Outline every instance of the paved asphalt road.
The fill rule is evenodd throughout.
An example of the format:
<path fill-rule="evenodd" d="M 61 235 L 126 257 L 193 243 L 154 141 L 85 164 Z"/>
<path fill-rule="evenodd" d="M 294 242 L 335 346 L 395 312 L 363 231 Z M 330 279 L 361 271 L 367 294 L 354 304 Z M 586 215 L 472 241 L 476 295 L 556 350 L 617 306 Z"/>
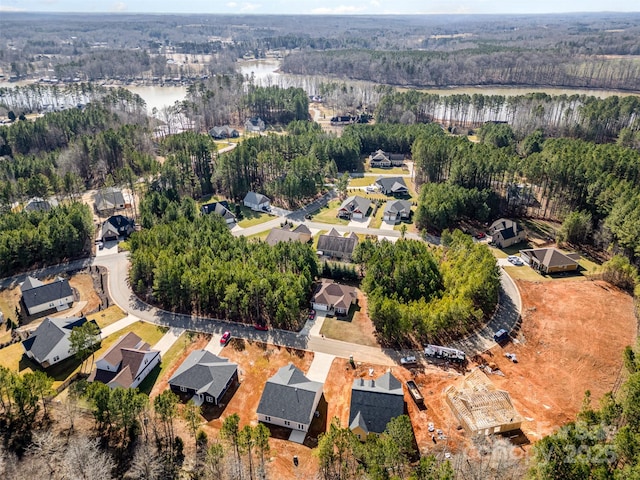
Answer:
<path fill-rule="evenodd" d="M 393 365 L 399 363 L 399 358 L 409 352 L 364 346 L 343 341 L 330 339 L 315 335 L 305 335 L 283 330 L 257 331 L 250 326 L 219 320 L 169 312 L 150 306 L 135 296 L 128 283 L 129 260 L 127 252 L 84 259 L 30 272 L 34 276 L 41 277 L 83 268 L 92 265 L 101 265 L 109 270 L 108 288 L 111 299 L 125 312 L 142 320 L 169 327 L 173 327 L 214 334 L 219 334 L 228 330 L 236 337 L 269 342 L 276 345 L 303 349 L 326 353 L 343 358 L 353 355 L 355 360 L 386 365 Z M 463 350 L 470 355 L 494 346 L 493 333 L 502 327 L 510 331 L 519 326 L 521 307 L 521 301 L 516 285 L 502 268 L 500 302 L 496 313 L 484 328 L 450 345 Z M 357 233 L 380 234 L 399 237 L 401 232 L 393 231 L 381 231 L 377 229 L 329 225 L 315 222 L 305 222 L 309 227 L 327 230 L 333 227 L 340 231 L 353 231 Z M 250 235 L 278 226 L 285 219 L 278 217 L 268 222 L 235 232 L 235 235 Z M 312 205 L 288 215 L 287 218 L 304 220 L 306 213 L 316 210 L 336 194 L 327 194 Z M 0 288 L 12 287 L 25 280 L 26 274 L 0 280 Z M 407 234 L 407 238 L 419 238 L 414 234 Z M 439 239 L 432 239 L 436 244 Z"/>

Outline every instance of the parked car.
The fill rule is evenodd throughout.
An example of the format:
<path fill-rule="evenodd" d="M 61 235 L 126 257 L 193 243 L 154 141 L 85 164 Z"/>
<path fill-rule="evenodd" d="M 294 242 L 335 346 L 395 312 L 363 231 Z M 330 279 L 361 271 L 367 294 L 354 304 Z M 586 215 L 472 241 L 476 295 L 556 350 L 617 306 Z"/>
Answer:
<path fill-rule="evenodd" d="M 417 361 L 416 357 L 411 355 L 411 356 L 402 357 L 399 362 L 403 365 L 412 365 L 417 363 Z"/>
<path fill-rule="evenodd" d="M 314 319 L 316 315 L 316 311 L 314 310 L 310 310 L 308 317 L 309 320 L 313 320 Z"/>
<path fill-rule="evenodd" d="M 268 326 L 265 324 L 259 323 L 255 323 L 253 327 L 254 327 L 254 329 L 262 331 L 266 331 L 268 330 Z"/>
<path fill-rule="evenodd" d="M 523 263 L 524 263 L 520 257 L 512 255 L 507 258 L 509 262 L 517 266 L 523 265 Z"/>
<path fill-rule="evenodd" d="M 478 232 L 475 237 L 478 239 L 482 239 L 486 237 L 486 234 L 483 232 Z"/>
<path fill-rule="evenodd" d="M 501 329 L 496 332 L 495 333 L 493 338 L 496 343 L 500 344 L 507 341 L 509 338 L 509 334 L 505 329 Z"/>
<path fill-rule="evenodd" d="M 222 345 L 226 345 L 229 341 L 231 337 L 231 333 L 229 331 L 225 331 L 222 336 L 220 340 L 220 344 Z"/>

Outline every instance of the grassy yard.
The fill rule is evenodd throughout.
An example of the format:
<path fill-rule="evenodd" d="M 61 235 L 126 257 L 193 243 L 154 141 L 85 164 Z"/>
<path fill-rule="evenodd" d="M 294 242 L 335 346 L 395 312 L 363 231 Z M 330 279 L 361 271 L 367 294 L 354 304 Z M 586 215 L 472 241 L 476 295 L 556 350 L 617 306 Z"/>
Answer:
<path fill-rule="evenodd" d="M 339 320 L 334 317 L 327 317 L 325 320 L 321 329 L 321 334 L 328 338 L 346 341 L 362 345 L 377 347 L 378 345 L 370 336 L 363 332 L 357 316 L 361 315 L 360 311 L 356 310 L 351 321 Z"/>
<path fill-rule="evenodd" d="M 380 228 L 381 225 L 383 221 L 384 211 L 384 206 L 380 206 L 377 210 L 375 214 L 372 218 L 369 225 L 369 228 Z"/>
<path fill-rule="evenodd" d="M 16 309 L 19 305 L 21 294 L 19 286 L 14 287 L 16 288 L 10 289 L 5 289 L 0 292 L 0 311 L 2 311 L 4 315 L 5 319 L 10 318 L 14 321 L 16 320 L 16 315 L 15 313 Z"/>
<path fill-rule="evenodd" d="M 325 230 L 320 230 L 313 238 L 313 240 L 312 247 L 315 252 L 317 249 L 319 238 L 320 235 L 323 235 L 327 233 L 329 231 Z"/>
<path fill-rule="evenodd" d="M 125 317 L 126 315 L 119 307 L 114 305 L 104 310 L 86 316 L 88 320 L 95 320 L 101 329 L 106 327 Z"/>
<path fill-rule="evenodd" d="M 502 250 L 498 248 L 489 246 L 489 248 L 492 254 L 497 258 L 507 258 L 508 256 L 509 255 Z"/>
<path fill-rule="evenodd" d="M 265 241 L 270 232 L 271 231 L 268 230 L 261 232 L 248 236 L 246 236 L 247 240 L 260 240 Z"/>
<path fill-rule="evenodd" d="M 176 360 L 188 346 L 191 341 L 191 336 L 190 332 L 184 332 L 166 353 L 162 356 L 161 363 L 154 368 L 138 387 L 140 391 L 149 395 L 157 380 L 163 377 L 168 368 L 172 366 Z"/>
<path fill-rule="evenodd" d="M 152 345 L 156 343 L 164 334 L 166 328 L 143 322 L 138 322 L 102 340 L 101 346 L 95 353 L 95 359 L 99 358 L 109 347 L 115 343 L 120 336 L 132 331 L 145 341 Z M 15 372 L 22 374 L 41 369 L 38 365 L 33 362 L 23 355 L 24 350 L 21 343 L 17 343 L 0 350 L 0 365 L 4 366 Z M 45 370 L 48 375 L 54 379 L 53 388 L 57 388 L 68 378 L 78 371 L 81 366 L 81 362 L 73 356 Z M 92 362 L 88 358 L 87 362 Z"/>
<path fill-rule="evenodd" d="M 246 207 L 242 206 L 240 207 L 242 215 L 241 219 L 238 223 L 239 226 L 245 228 L 267 222 L 273 219 L 274 217 L 264 212 L 258 212 L 254 211 Z M 232 212 L 235 212 L 235 205 L 230 204 L 230 208 Z"/>
<path fill-rule="evenodd" d="M 367 165 L 366 170 L 368 173 L 396 175 L 408 175 L 409 171 L 401 167 L 385 168 L 369 168 Z"/>
<path fill-rule="evenodd" d="M 340 206 L 342 202 L 339 200 L 332 200 L 325 206 L 317 212 L 312 215 L 312 220 L 316 222 L 341 225 L 348 225 L 348 220 L 342 219 L 337 217 L 337 211 Z"/>
<path fill-rule="evenodd" d="M 351 178 L 349 182 L 349 187 L 362 187 L 371 185 L 375 183 L 375 178 L 371 177 L 357 177 L 355 178 Z"/>

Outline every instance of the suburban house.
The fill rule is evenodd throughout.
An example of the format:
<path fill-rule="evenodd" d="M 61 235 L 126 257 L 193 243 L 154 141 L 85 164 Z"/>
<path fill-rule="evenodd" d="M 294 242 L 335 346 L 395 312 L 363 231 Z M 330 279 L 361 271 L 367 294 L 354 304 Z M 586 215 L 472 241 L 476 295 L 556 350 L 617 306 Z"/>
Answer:
<path fill-rule="evenodd" d="M 214 139 L 219 139 L 235 138 L 239 137 L 239 132 L 228 125 L 223 126 L 216 126 L 209 130 L 209 135 Z"/>
<path fill-rule="evenodd" d="M 187 395 L 198 405 L 206 404 L 218 405 L 230 386 L 238 383 L 238 373 L 237 364 L 229 362 L 226 358 L 221 358 L 206 350 L 195 350 L 185 359 L 168 381 L 171 390 L 177 394 Z"/>
<path fill-rule="evenodd" d="M 409 191 L 403 177 L 380 177 L 375 182 L 378 187 L 382 193 L 386 195 L 403 196 L 409 195 Z"/>
<path fill-rule="evenodd" d="M 411 214 L 411 202 L 404 200 L 390 200 L 386 202 L 383 213 L 383 220 L 387 222 L 395 223 L 401 220 L 405 220 L 410 218 Z"/>
<path fill-rule="evenodd" d="M 74 301 L 73 292 L 68 281 L 59 277 L 50 283 L 46 284 L 35 278 L 28 276 L 25 281 L 21 284 L 22 301 L 29 316 L 52 310 L 61 311 L 68 309 Z"/>
<path fill-rule="evenodd" d="M 311 424 L 323 391 L 323 383 L 310 381 L 293 363 L 280 368 L 277 373 L 266 382 L 257 410 L 258 421 L 302 431 L 307 432 Z"/>
<path fill-rule="evenodd" d="M 380 149 L 372 153 L 369 157 L 369 161 L 370 167 L 375 168 L 381 168 L 400 167 L 404 165 L 405 158 L 404 154 L 387 153 Z"/>
<path fill-rule="evenodd" d="M 94 200 L 95 210 L 99 213 L 120 210 L 130 206 L 125 200 L 122 190 L 114 187 L 108 187 L 102 189 L 96 193 Z"/>
<path fill-rule="evenodd" d="M 521 242 L 525 240 L 525 231 L 517 222 L 507 219 L 501 218 L 492 223 L 487 233 L 492 237 L 492 241 L 498 248 L 505 248 Z"/>
<path fill-rule="evenodd" d="M 72 356 L 73 352 L 71 348 L 70 338 L 73 328 L 80 327 L 89 321 L 84 317 L 71 317 L 69 318 L 45 318 L 41 324 L 22 343 L 26 356 L 44 368 L 47 368 L 64 360 Z M 95 338 L 94 344 L 101 341 L 100 333 Z M 94 320 L 90 321 L 98 327 Z"/>
<path fill-rule="evenodd" d="M 266 125 L 264 121 L 259 117 L 253 117 L 246 120 L 244 127 L 246 132 L 253 133 L 260 133 L 266 129 Z"/>
<path fill-rule="evenodd" d="M 350 260 L 358 241 L 357 235 L 353 232 L 346 237 L 344 237 L 333 228 L 327 234 L 319 235 L 318 240 L 317 250 L 320 255 L 346 260 Z"/>
<path fill-rule="evenodd" d="M 58 205 L 58 201 L 53 198 L 48 199 L 44 199 L 39 197 L 33 197 L 26 203 L 24 207 L 24 211 L 29 212 L 38 211 L 47 212 Z"/>
<path fill-rule="evenodd" d="M 384 432 L 388 423 L 393 419 L 404 414 L 405 405 L 402 384 L 388 371 L 377 379 L 368 380 L 361 378 L 354 380 L 351 391 L 351 396 L 349 420 L 349 428 L 361 441 L 365 441 L 369 434 L 380 434 Z"/>
<path fill-rule="evenodd" d="M 151 349 L 149 345 L 134 333 L 129 332 L 118 339 L 96 362 L 96 367 L 87 380 L 91 382 L 98 381 L 106 384 L 111 388 L 121 387 L 126 388 L 136 388 L 160 361 L 160 351 Z"/>
<path fill-rule="evenodd" d="M 535 270 L 539 271 L 546 274 L 570 271 L 576 271 L 579 267 L 578 261 L 580 257 L 578 253 L 566 254 L 555 248 L 544 248 L 520 250 L 520 257 Z"/>
<path fill-rule="evenodd" d="M 462 385 L 450 385 L 445 390 L 445 399 L 455 416 L 468 434 L 473 436 L 507 432 L 520 429 L 523 419 L 515 409 L 513 405 L 508 392 L 496 389 L 492 382 L 481 370 L 476 368 L 462 380 Z"/>
<path fill-rule="evenodd" d="M 129 237 L 135 230 L 135 223 L 133 219 L 120 215 L 115 215 L 108 218 L 102 225 L 100 238 L 103 242 L 110 241 L 116 241 L 121 237 L 125 239 Z"/>
<path fill-rule="evenodd" d="M 346 316 L 352 304 L 357 303 L 357 293 L 356 288 L 336 283 L 331 280 L 322 280 L 316 288 L 311 300 L 311 305 L 314 310 L 325 312 L 329 315 Z"/>
<path fill-rule="evenodd" d="M 236 217 L 229 209 L 229 205 L 225 200 L 220 202 L 215 202 L 203 205 L 202 204 L 201 211 L 202 214 L 207 214 L 214 213 L 220 215 L 225 221 L 229 225 L 234 225 L 236 221 Z"/>
<path fill-rule="evenodd" d="M 243 201 L 244 206 L 250 208 L 255 211 L 264 211 L 270 209 L 270 199 L 264 195 L 254 192 L 249 191 L 245 196 Z"/>
<path fill-rule="evenodd" d="M 362 219 L 366 217 L 372 202 L 366 198 L 358 196 L 351 196 L 345 199 L 338 210 L 338 216 L 342 218 L 357 219 Z"/>
<path fill-rule="evenodd" d="M 265 241 L 270 245 L 273 246 L 281 242 L 287 242 L 296 241 L 302 243 L 308 243 L 312 238 L 311 232 L 305 224 L 301 224 L 291 230 L 284 228 L 275 228 L 270 231 Z"/>

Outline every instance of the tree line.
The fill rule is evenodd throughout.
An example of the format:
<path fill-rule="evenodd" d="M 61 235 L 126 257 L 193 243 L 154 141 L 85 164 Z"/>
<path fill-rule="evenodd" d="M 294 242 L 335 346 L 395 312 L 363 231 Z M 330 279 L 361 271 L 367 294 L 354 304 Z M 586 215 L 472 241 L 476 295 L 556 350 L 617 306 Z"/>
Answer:
<path fill-rule="evenodd" d="M 313 280 L 318 274 L 318 266 L 315 254 L 309 246 L 294 242 L 284 242 L 272 247 L 263 242 L 252 242 L 243 237 L 233 238 L 222 218 L 212 214 L 186 218 L 168 218 L 132 236 L 130 240 L 131 256 L 130 280 L 133 287 L 144 298 L 150 299 L 165 309 L 189 314 L 193 313 L 247 323 L 265 323 L 277 328 L 291 329 L 297 327 L 308 304 Z"/>
<path fill-rule="evenodd" d="M 62 204 L 46 212 L 35 211 L 31 212 L 5 213 L 0 215 L 0 275 L 6 276 L 32 268 L 37 265 L 42 266 L 56 264 L 69 259 L 86 256 L 90 253 L 92 239 L 94 232 L 93 218 L 90 210 L 86 205 L 79 203 Z"/>
<path fill-rule="evenodd" d="M 386 241 L 379 242 L 368 239 L 357 245 L 353 260 L 366 272 L 361 288 L 368 294 L 369 315 L 383 341 L 404 344 L 414 342 L 445 340 L 471 331 L 493 312 L 498 299 L 499 273 L 493 256 L 486 246 L 474 243 L 470 237 L 457 230 L 452 233 L 445 231 L 442 236 L 443 247 L 430 247 L 422 242 L 411 240 L 401 240 L 394 244 Z"/>

